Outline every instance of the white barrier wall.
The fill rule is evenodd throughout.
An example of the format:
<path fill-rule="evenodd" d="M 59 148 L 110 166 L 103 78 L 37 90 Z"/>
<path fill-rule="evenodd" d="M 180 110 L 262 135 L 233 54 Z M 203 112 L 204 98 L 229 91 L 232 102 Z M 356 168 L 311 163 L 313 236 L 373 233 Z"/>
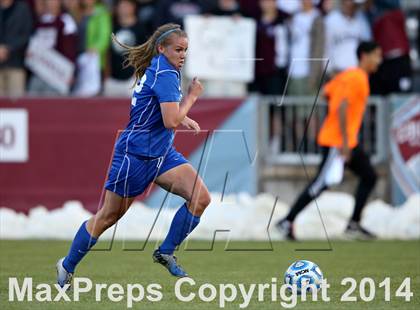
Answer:
<path fill-rule="evenodd" d="M 211 204 L 205 212 L 200 224 L 190 237 L 192 239 L 212 240 L 215 230 L 230 230 L 217 235 L 217 240 L 253 240 L 268 241 L 267 227 L 270 223 L 269 233 L 272 240 L 281 240 L 282 238 L 273 226 L 275 222 L 286 214 L 289 207 L 281 201 L 281 196 L 275 206 L 275 196 L 267 194 L 260 194 L 254 197 L 247 194 L 230 195 L 223 198 L 220 193 L 213 193 Z M 64 239 L 71 240 L 81 223 L 91 215 L 79 202 L 69 201 L 62 208 L 49 211 L 41 206 L 31 209 L 28 216 L 17 213 L 10 209 L 0 208 L 0 239 L 46 238 L 51 239 Z M 363 214 L 362 223 L 382 239 L 420 239 L 420 195 L 413 195 L 400 208 L 395 208 L 379 200 L 371 202 L 366 208 Z M 170 208 L 164 208 L 161 212 L 155 226 L 152 226 L 160 209 L 148 207 L 141 203 L 135 203 L 118 224 L 115 235 L 115 239 L 145 240 L 150 233 L 150 240 L 160 240 L 164 238 L 176 209 Z M 334 239 L 340 239 L 353 210 L 353 198 L 348 194 L 333 192 L 326 192 L 317 200 L 329 238 Z M 296 234 L 299 239 L 313 239 L 326 240 L 326 235 L 316 205 L 313 203 L 297 217 L 295 229 Z M 115 227 L 111 227 L 100 239 L 111 239 Z M 275 207 L 271 223 L 270 218 Z"/>

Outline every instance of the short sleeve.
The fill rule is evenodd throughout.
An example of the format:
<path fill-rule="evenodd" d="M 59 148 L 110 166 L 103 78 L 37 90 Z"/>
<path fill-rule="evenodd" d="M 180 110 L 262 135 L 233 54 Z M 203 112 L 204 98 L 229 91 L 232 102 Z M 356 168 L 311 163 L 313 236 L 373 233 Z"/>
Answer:
<path fill-rule="evenodd" d="M 335 81 L 334 85 L 330 85 L 326 89 L 330 104 L 330 110 L 335 111 L 340 105 L 343 100 L 349 102 L 351 101 L 355 91 L 355 85 L 357 85 L 357 81 L 350 79 L 341 79 L 343 80 Z"/>
<path fill-rule="evenodd" d="M 333 85 L 332 84 L 328 90 L 329 97 L 328 95 L 329 103 L 329 110 L 332 112 L 336 111 L 340 105 L 343 100 L 345 100 L 349 101 L 349 97 L 351 96 L 351 83 L 348 82 L 350 81 L 346 81 L 340 80 L 342 81 L 336 81 Z"/>
<path fill-rule="evenodd" d="M 180 81 L 179 83 L 178 75 L 175 71 L 169 70 L 157 74 L 156 81 L 152 88 L 157 98 L 159 103 L 166 102 L 180 102 L 181 98 Z"/>

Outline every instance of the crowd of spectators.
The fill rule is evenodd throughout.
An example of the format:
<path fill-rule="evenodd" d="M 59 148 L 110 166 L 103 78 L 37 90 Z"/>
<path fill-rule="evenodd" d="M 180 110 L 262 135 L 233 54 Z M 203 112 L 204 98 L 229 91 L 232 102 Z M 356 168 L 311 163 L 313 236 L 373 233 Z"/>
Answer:
<path fill-rule="evenodd" d="M 262 59 L 255 62 L 255 77 L 248 90 L 266 94 L 310 95 L 316 93 L 323 75 L 329 76 L 357 64 L 355 49 L 361 40 L 375 39 L 381 46 L 384 53 L 384 61 L 378 73 L 372 77 L 372 93 L 387 94 L 394 92 L 409 92 L 412 87 L 411 78 L 410 50 L 405 25 L 405 18 L 398 0 L 181 0 L 0 0 L 0 96 L 42 95 L 49 96 L 59 95 L 60 91 L 25 64 L 29 45 L 53 49 L 75 67 L 67 94 L 78 94 L 81 88 L 79 84 L 96 78 L 81 65 L 85 61 L 97 75 L 98 87 L 91 87 L 91 95 L 128 96 L 127 90 L 133 82 L 133 69 L 123 67 L 123 48 L 110 40 L 112 32 L 121 43 L 132 46 L 143 43 L 157 26 L 169 22 L 182 24 L 185 16 L 193 14 L 253 18 L 256 22 L 256 59 Z"/>

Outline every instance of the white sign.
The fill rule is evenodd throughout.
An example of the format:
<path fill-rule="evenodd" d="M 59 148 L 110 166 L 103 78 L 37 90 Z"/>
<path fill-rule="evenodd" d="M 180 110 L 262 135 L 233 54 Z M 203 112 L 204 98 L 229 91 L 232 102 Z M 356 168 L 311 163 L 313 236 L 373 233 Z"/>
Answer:
<path fill-rule="evenodd" d="M 73 92 L 73 95 L 83 97 L 91 97 L 96 95 L 100 92 L 101 86 L 101 76 L 100 61 L 99 54 L 92 52 L 84 52 L 78 56 L 77 61 L 78 73 Z"/>
<path fill-rule="evenodd" d="M 256 26 L 255 21 L 249 18 L 187 16 L 185 19 L 185 28 L 189 38 L 189 44 L 187 61 L 186 66 L 186 73 L 189 78 L 196 76 L 203 79 L 232 81 L 241 82 L 249 82 L 254 79 L 255 53 L 255 46 Z"/>
<path fill-rule="evenodd" d="M 408 197 L 413 194 L 420 192 L 420 178 L 419 174 L 420 168 L 420 96 L 414 96 L 397 106 L 391 117 L 390 139 L 391 153 L 391 170 L 394 177 L 405 196 Z"/>
<path fill-rule="evenodd" d="M 35 42 L 31 42 L 26 53 L 25 63 L 30 70 L 39 77 L 62 94 L 68 94 L 70 89 L 75 67 L 74 64 L 65 57 L 55 50 L 51 48 L 46 48 Z"/>
<path fill-rule="evenodd" d="M 0 162 L 26 162 L 28 159 L 28 112 L 24 109 L 0 109 Z"/>

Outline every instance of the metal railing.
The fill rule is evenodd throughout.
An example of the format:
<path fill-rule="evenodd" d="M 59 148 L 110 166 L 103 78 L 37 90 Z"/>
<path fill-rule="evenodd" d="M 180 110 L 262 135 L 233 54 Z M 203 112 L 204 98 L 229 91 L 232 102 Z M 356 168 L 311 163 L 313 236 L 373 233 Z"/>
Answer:
<path fill-rule="evenodd" d="M 268 164 L 299 164 L 303 160 L 308 164 L 317 164 L 320 159 L 320 148 L 317 144 L 317 135 L 321 127 L 327 111 L 326 101 L 320 100 L 314 105 L 314 97 L 298 97 L 262 96 L 258 98 L 259 116 L 259 126 L 260 132 L 259 148 L 262 152 L 264 161 Z M 372 160 L 375 164 L 384 161 L 387 157 L 387 145 L 389 108 L 386 100 L 380 97 L 370 97 L 360 132 L 359 140 L 366 152 L 371 155 Z"/>

